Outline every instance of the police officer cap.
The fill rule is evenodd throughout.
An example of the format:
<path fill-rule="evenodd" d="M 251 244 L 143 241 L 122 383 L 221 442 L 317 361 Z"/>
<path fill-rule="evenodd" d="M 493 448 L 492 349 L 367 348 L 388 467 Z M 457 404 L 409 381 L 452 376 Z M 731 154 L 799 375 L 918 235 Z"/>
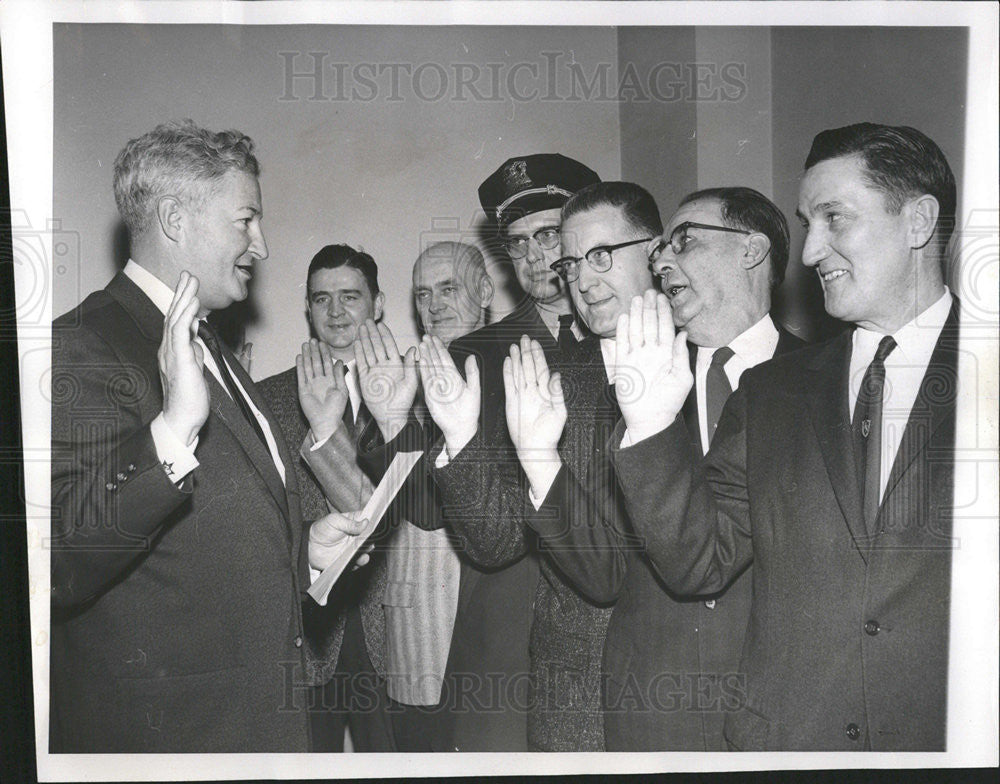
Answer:
<path fill-rule="evenodd" d="M 598 175 L 582 163 L 560 154 L 544 153 L 508 159 L 480 185 L 478 191 L 481 204 L 489 219 L 495 219 L 500 226 L 505 226 L 523 216 L 544 210 L 561 207 L 568 198 L 584 187 L 600 181 Z"/>

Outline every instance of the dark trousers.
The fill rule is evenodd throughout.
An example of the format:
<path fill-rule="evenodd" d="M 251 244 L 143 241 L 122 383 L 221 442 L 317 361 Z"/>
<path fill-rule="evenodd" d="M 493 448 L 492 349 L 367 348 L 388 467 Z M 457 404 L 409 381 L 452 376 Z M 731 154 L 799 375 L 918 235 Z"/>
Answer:
<path fill-rule="evenodd" d="M 388 752 L 397 751 L 388 711 L 390 701 L 387 694 L 385 680 L 376 674 L 367 651 L 359 608 L 355 606 L 348 609 L 343 640 L 335 673 L 328 683 L 321 687 L 316 687 L 317 695 L 309 714 L 312 734 L 312 751 L 317 752 L 344 752 L 344 728 L 349 726 L 354 752 Z"/>
<path fill-rule="evenodd" d="M 415 706 L 402 704 L 390 699 L 390 712 L 392 729 L 397 750 L 403 752 L 430 752 L 438 750 L 439 744 L 438 739 L 443 730 L 444 707 L 440 705 L 436 706 Z"/>

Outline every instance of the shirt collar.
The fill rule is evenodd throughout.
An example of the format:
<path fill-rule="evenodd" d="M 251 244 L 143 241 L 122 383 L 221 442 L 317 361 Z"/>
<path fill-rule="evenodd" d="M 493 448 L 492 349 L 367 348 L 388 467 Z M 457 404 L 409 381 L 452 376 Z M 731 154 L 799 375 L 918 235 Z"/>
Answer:
<path fill-rule="evenodd" d="M 924 366 L 929 363 L 930 358 L 952 306 L 952 297 L 946 285 L 944 293 L 940 298 L 913 319 L 902 326 L 892 336 L 896 343 L 896 348 L 886 361 L 894 360 L 917 366 Z M 885 335 L 862 327 L 857 327 L 853 336 L 855 352 L 869 362 L 874 356 L 878 345 Z"/>
<path fill-rule="evenodd" d="M 731 341 L 728 345 L 733 351 L 749 368 L 772 358 L 779 338 L 779 334 L 770 315 L 766 315 Z M 697 356 L 698 363 L 706 366 L 718 347 L 703 347 L 699 346 Z"/>
<path fill-rule="evenodd" d="M 160 312 L 166 315 L 173 300 L 174 292 L 170 287 L 148 270 L 130 258 L 122 271 L 150 299 Z"/>

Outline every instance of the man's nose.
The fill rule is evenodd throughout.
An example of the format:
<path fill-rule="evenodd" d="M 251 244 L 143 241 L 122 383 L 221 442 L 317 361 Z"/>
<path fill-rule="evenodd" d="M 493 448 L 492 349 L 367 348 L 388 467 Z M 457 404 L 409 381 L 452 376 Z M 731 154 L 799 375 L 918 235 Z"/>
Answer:
<path fill-rule="evenodd" d="M 807 231 L 802 253 L 802 263 L 808 267 L 815 267 L 825 258 L 829 255 L 830 249 L 825 233 L 815 228 L 806 229 Z"/>
<path fill-rule="evenodd" d="M 257 260 L 265 260 L 269 254 L 262 228 L 257 224 L 252 230 L 249 251 Z"/>
<path fill-rule="evenodd" d="M 650 268 L 653 273 L 660 277 L 664 277 L 678 267 L 676 255 L 674 254 L 671 246 L 668 242 L 662 249 L 653 261 L 650 262 Z"/>
<path fill-rule="evenodd" d="M 544 261 L 545 256 L 544 251 L 535 237 L 529 237 L 527 247 L 526 259 L 530 263 L 535 264 Z"/>
<path fill-rule="evenodd" d="M 597 273 L 585 259 L 581 259 L 577 267 L 579 275 L 575 284 L 580 291 L 587 291 L 599 282 L 602 273 Z"/>

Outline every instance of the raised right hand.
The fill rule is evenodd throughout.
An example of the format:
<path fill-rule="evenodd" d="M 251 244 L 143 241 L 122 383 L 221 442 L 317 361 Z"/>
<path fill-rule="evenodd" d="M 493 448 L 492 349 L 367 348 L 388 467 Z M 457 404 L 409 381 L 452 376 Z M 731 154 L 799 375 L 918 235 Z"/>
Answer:
<path fill-rule="evenodd" d="M 463 379 L 443 342 L 436 336 L 424 335 L 420 347 L 420 378 L 428 411 L 444 436 L 449 457 L 454 458 L 474 436 L 478 428 L 481 402 L 478 364 L 473 354 L 468 356 L 465 364 L 466 378 Z"/>
<path fill-rule="evenodd" d="M 173 299 L 165 317 L 163 334 L 157 356 L 163 396 L 163 413 L 165 422 L 179 439 L 187 445 L 192 444 L 209 415 L 210 397 L 208 385 L 203 375 L 204 359 L 201 347 L 194 342 L 198 329 L 198 314 L 201 306 L 197 296 L 199 280 L 184 270 L 180 276 Z"/>
<path fill-rule="evenodd" d="M 358 336 L 354 346 L 359 385 L 364 402 L 387 442 L 391 440 L 404 426 L 415 399 L 418 385 L 416 365 L 416 349 L 411 347 L 401 359 L 391 331 L 383 324 L 377 324 L 370 319 L 358 327 Z"/>
<path fill-rule="evenodd" d="M 681 409 L 693 385 L 693 375 L 690 367 L 685 332 L 675 333 L 669 301 L 665 295 L 649 288 L 644 294 L 633 298 L 629 312 L 620 315 L 617 321 L 615 366 L 614 371 L 617 400 L 632 442 L 640 441 L 664 429 L 674 421 Z"/>
<path fill-rule="evenodd" d="M 349 400 L 349 394 L 343 374 L 343 364 L 338 360 L 334 360 L 327 345 L 314 339 L 302 344 L 302 351 L 296 358 L 297 383 L 299 402 L 316 440 L 322 441 L 329 437 L 340 425 Z"/>

